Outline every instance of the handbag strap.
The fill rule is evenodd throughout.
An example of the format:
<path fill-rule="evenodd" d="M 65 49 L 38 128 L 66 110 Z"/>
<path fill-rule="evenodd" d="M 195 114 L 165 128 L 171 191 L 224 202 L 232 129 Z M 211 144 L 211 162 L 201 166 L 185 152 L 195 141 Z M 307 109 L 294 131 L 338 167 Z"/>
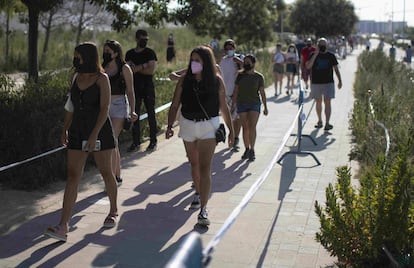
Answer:
<path fill-rule="evenodd" d="M 197 90 L 193 88 L 194 91 L 196 96 L 197 101 L 200 107 L 205 115 L 209 121 L 213 128 L 213 129 L 217 130 L 213 124 L 210 120 L 211 119 L 209 115 L 207 113 L 200 101 L 199 96 Z"/>
<path fill-rule="evenodd" d="M 210 118 L 207 113 L 200 101 L 199 96 L 197 90 L 193 88 L 194 91 L 196 96 L 197 101 L 200 107 L 207 118 L 209 121 L 210 119 Z"/>

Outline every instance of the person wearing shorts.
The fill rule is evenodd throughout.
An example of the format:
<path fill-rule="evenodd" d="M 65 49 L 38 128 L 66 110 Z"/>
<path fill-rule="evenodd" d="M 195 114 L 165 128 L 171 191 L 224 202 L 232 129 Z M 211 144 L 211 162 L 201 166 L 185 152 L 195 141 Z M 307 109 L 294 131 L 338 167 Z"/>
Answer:
<path fill-rule="evenodd" d="M 171 138 L 174 134 L 172 127 L 177 115 L 178 110 L 181 109 L 179 137 L 183 139 L 185 150 L 191 166 L 191 175 L 193 179 L 195 191 L 195 195 L 190 207 L 191 209 L 201 208 L 198 217 L 198 224 L 202 226 L 208 226 L 210 222 L 207 211 L 207 205 L 211 190 L 211 167 L 216 145 L 215 133 L 219 126 L 219 110 L 229 130 L 228 143 L 229 148 L 233 146 L 234 134 L 230 112 L 225 100 L 225 87 L 222 77 L 218 75 L 213 51 L 208 46 L 199 46 L 192 50 L 185 75 L 181 76 L 176 86 L 172 102 L 168 115 L 168 125 L 165 135 L 166 139 Z"/>
<path fill-rule="evenodd" d="M 70 222 L 77 197 L 79 185 L 89 153 L 93 154 L 98 169 L 104 181 L 109 202 L 109 212 L 103 223 L 103 227 L 111 228 L 116 226 L 118 218 L 117 189 L 115 177 L 112 171 L 111 164 L 112 153 L 115 146 L 115 141 L 111 121 L 108 115 L 110 99 L 110 85 L 108 77 L 103 71 L 99 59 L 97 46 L 93 43 L 88 42 L 77 45 L 74 51 L 73 66 L 77 75 L 73 80 L 70 92 L 71 109 L 66 109 L 61 138 L 61 143 L 67 147 L 67 176 L 59 224 L 48 227 L 45 231 L 45 236 L 65 242 L 70 228 Z"/>
<path fill-rule="evenodd" d="M 241 129 L 239 117 L 236 109 L 231 110 L 232 104 L 232 96 L 234 91 L 235 81 L 239 70 L 243 64 L 243 55 L 235 53 L 236 47 L 234 40 L 228 39 L 224 42 L 224 46 L 223 46 L 225 54 L 221 60 L 219 65 L 225 85 L 226 95 L 226 101 L 230 110 L 233 122 L 233 126 L 235 131 L 235 140 L 234 144 L 233 151 L 238 151 L 239 137 L 240 129 Z"/>
<path fill-rule="evenodd" d="M 299 59 L 297 53 L 296 48 L 294 44 L 290 44 L 288 48 L 288 52 L 286 54 L 286 66 L 287 84 L 287 88 L 286 95 L 293 94 L 294 79 L 295 75 L 298 65 Z"/>
<path fill-rule="evenodd" d="M 235 90 L 233 96 L 233 105 L 237 105 L 237 111 L 239 114 L 243 132 L 243 140 L 245 147 L 245 151 L 242 156 L 242 159 L 247 159 L 250 161 L 255 161 L 255 153 L 254 149 L 256 138 L 256 126 L 259 118 L 261 105 L 263 102 L 264 110 L 264 115 L 268 114 L 265 91 L 264 90 L 264 79 L 263 75 L 254 69 L 256 61 L 256 58 L 252 55 L 247 55 L 244 59 L 243 71 L 237 76 Z"/>
<path fill-rule="evenodd" d="M 328 51 L 327 50 L 327 40 L 321 37 L 318 41 L 318 45 L 314 53 L 311 54 L 309 59 L 306 63 L 306 68 L 311 70 L 311 91 L 310 96 L 316 101 L 316 110 L 318 121 L 315 126 L 315 128 L 323 128 L 322 114 L 322 100 L 324 103 L 325 109 L 324 111 L 326 120 L 324 130 L 327 131 L 332 129 L 334 127 L 330 124 L 331 110 L 331 101 L 335 96 L 335 88 L 333 74 L 334 70 L 338 80 L 338 89 L 341 89 L 342 85 L 341 76 L 338 67 L 338 63 L 335 55 Z"/>
<path fill-rule="evenodd" d="M 282 52 L 282 46 L 279 42 L 276 46 L 276 51 L 273 55 L 272 60 L 273 66 L 274 82 L 275 92 L 275 96 L 277 96 L 281 94 L 282 90 L 282 85 L 284 73 L 285 55 L 286 54 Z M 278 87 L 279 85 L 279 89 L 278 91 Z"/>
<path fill-rule="evenodd" d="M 118 143 L 118 138 L 123 128 L 124 122 L 127 118 L 132 122 L 134 122 L 139 118 L 135 112 L 135 98 L 133 86 L 133 75 L 130 66 L 124 61 L 121 44 L 115 40 L 108 40 L 104 43 L 103 50 L 103 61 L 102 66 L 107 74 L 108 75 L 111 87 L 111 100 L 109 114 L 111 120 L 116 142 L 116 146 L 112 156 L 112 168 L 116 178 L 118 185 L 122 183 L 120 161 L 120 155 Z"/>

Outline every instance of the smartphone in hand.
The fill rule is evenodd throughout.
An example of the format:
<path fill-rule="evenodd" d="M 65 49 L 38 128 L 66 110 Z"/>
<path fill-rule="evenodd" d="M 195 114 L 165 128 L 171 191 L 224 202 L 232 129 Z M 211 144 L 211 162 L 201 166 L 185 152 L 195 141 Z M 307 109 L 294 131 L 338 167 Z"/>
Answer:
<path fill-rule="evenodd" d="M 88 142 L 87 140 L 83 140 L 82 143 L 82 151 L 88 151 Z M 96 140 L 94 151 L 100 151 L 101 147 L 101 145 L 100 140 Z"/>

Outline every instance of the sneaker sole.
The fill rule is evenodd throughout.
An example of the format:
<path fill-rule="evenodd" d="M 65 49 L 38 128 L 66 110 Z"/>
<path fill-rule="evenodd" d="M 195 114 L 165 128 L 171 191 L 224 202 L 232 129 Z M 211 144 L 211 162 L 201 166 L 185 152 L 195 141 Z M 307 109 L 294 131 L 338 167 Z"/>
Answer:
<path fill-rule="evenodd" d="M 191 204 L 189 209 L 197 209 L 201 208 L 201 204 L 194 204 L 196 205 Z"/>
<path fill-rule="evenodd" d="M 210 225 L 210 221 L 207 219 L 201 219 L 203 220 L 198 219 L 198 224 L 202 226 L 206 226 Z"/>

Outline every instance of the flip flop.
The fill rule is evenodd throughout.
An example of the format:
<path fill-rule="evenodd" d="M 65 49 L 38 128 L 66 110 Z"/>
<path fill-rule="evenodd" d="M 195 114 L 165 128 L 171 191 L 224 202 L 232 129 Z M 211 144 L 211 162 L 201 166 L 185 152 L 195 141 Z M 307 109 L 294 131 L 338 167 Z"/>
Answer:
<path fill-rule="evenodd" d="M 47 228 L 44 234 L 44 235 L 57 240 L 60 241 L 66 242 L 67 240 L 67 235 L 66 233 L 61 226 L 57 225 L 53 226 L 51 226 Z"/>
<path fill-rule="evenodd" d="M 103 225 L 103 227 L 108 228 L 112 228 L 116 226 L 118 214 L 109 214 L 105 219 Z"/>

